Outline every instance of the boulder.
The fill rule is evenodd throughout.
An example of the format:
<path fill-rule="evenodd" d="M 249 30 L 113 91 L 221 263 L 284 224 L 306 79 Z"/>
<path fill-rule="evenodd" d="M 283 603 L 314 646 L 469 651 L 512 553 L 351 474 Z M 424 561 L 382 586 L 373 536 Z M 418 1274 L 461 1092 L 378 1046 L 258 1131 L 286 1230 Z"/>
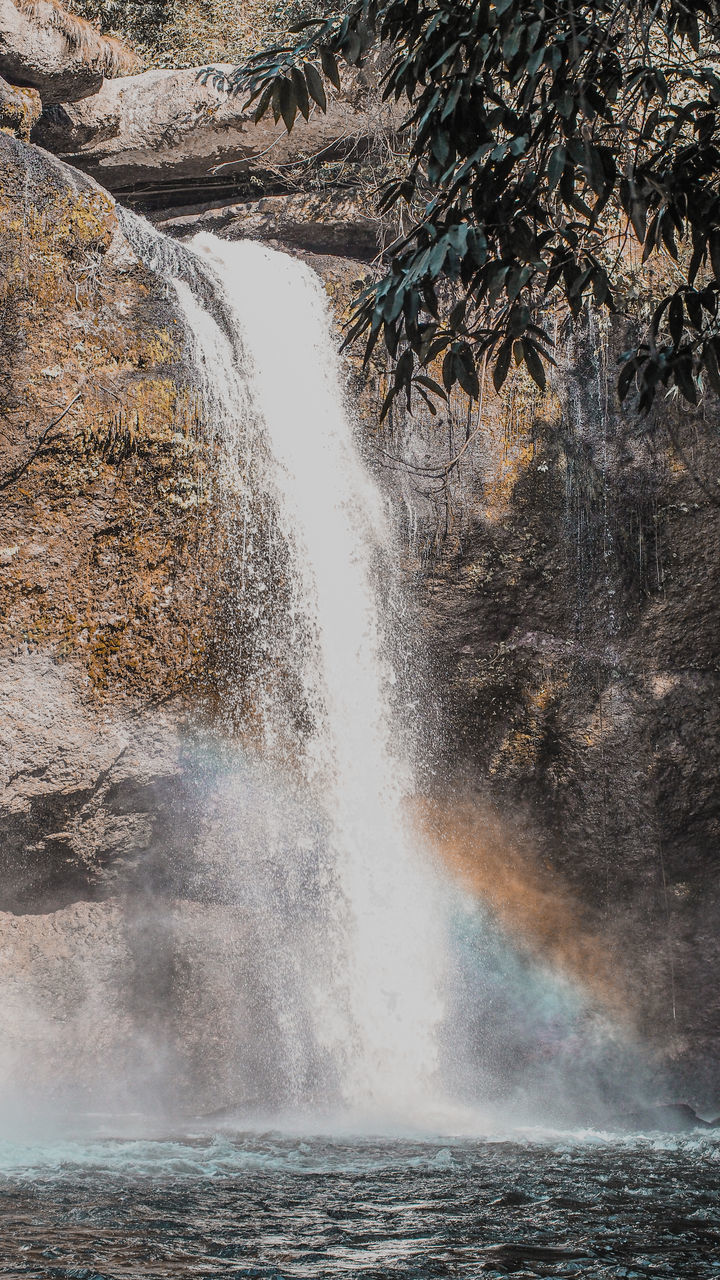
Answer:
<path fill-rule="evenodd" d="M 0 0 L 0 74 L 15 84 L 38 89 L 45 103 L 72 102 L 96 93 L 106 77 L 133 70 L 135 63 L 133 55 L 121 42 L 106 37 L 81 18 L 67 12 L 53 0 Z"/>
<path fill-rule="evenodd" d="M 42 110 L 41 100 L 37 90 L 10 85 L 0 77 L 0 129 L 13 133 L 27 142 L 32 128 L 40 117 Z"/>
<path fill-rule="evenodd" d="M 320 156 L 327 159 L 354 151 L 368 137 L 370 124 L 367 113 L 342 96 L 332 100 L 325 115 L 315 108 L 308 122 L 299 119 L 290 135 L 269 114 L 256 124 L 243 108 L 243 99 L 202 78 L 198 67 L 181 70 L 152 70 L 142 74 L 105 82 L 98 93 L 82 102 L 62 104 L 45 112 L 35 131 L 34 140 L 92 176 L 114 193 L 140 186 L 161 188 L 168 183 L 205 181 L 219 174 L 226 178 L 252 174 L 265 177 L 275 175 L 288 184 L 293 172 Z"/>
<path fill-rule="evenodd" d="M 626 1130 L 652 1132 L 688 1132 L 698 1129 L 710 1129 L 716 1127 L 714 1122 L 705 1121 L 697 1113 L 693 1107 L 686 1103 L 649 1104 L 636 1110 L 624 1113 L 618 1118 L 619 1126 Z"/>
<path fill-rule="evenodd" d="M 183 839 L 178 826 L 190 828 L 188 791 L 180 765 L 181 748 L 176 725 L 168 711 L 98 709 L 76 664 L 58 665 L 42 654 L 27 654 L 20 658 L 0 659 L 0 824 L 3 854 L 3 876 L 0 891 L 0 912 L 55 910 L 79 899 L 116 889 L 120 871 L 142 858 L 148 866 L 157 856 L 158 867 L 171 864 Z M 185 815 L 180 823 L 173 822 L 175 812 Z"/>

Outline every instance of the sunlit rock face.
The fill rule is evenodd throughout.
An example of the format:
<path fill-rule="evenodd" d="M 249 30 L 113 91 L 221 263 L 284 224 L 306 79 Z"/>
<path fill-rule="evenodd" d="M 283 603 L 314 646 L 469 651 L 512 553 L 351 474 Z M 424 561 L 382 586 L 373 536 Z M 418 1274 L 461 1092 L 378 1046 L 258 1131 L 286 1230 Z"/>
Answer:
<path fill-rule="evenodd" d="M 245 107 L 243 96 L 230 94 L 220 81 L 202 73 L 202 66 L 177 70 L 154 69 L 135 76 L 106 81 L 91 98 L 48 107 L 35 131 L 33 139 L 96 178 L 115 193 L 124 192 L 135 201 L 144 198 L 155 204 L 178 204 L 181 192 L 187 200 L 206 201 L 217 183 L 246 184 L 252 179 L 287 179 L 298 165 L 301 172 L 319 153 L 327 159 L 342 159 L 367 144 L 369 125 L 367 113 L 348 95 L 331 100 L 326 114 L 316 110 L 307 122 L 301 119 L 290 135 L 268 112 L 257 124 Z M 233 70 L 227 65 L 218 72 Z"/>
<path fill-rule="evenodd" d="M 12 133 L 29 142 L 30 132 L 42 113 L 42 106 L 39 94 L 36 89 L 13 86 L 0 76 L 0 129 Z"/>
<path fill-rule="evenodd" d="M 103 37 L 99 31 L 79 17 L 66 11 L 56 0 L 0 0 L 0 73 L 14 84 L 32 87 L 40 91 L 44 103 L 71 102 L 97 93 L 105 78 L 134 69 L 135 60 L 129 49 L 119 41 Z"/>
<path fill-rule="evenodd" d="M 92 181 L 39 150 L 0 134 L 3 347 L 0 356 L 0 393 L 4 433 L 1 470 L 0 571 L 3 587 L 0 632 L 4 652 L 39 651 L 78 665 L 94 689 L 119 697 L 167 698 L 193 687 L 213 669 L 215 571 L 218 544 L 208 525 L 207 456 L 198 428 L 198 404 L 185 372 L 185 333 L 166 286 L 137 261 L 120 231 L 113 200 Z"/>

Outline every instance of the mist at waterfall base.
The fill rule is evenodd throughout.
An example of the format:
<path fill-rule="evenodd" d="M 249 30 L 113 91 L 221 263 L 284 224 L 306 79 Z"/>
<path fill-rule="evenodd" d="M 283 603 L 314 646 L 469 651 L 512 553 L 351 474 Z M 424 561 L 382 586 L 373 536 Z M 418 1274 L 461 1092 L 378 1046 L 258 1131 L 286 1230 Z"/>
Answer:
<path fill-rule="evenodd" d="M 226 708 L 227 742 L 222 750 L 195 736 L 196 799 L 204 812 L 193 857 L 150 874 L 139 864 L 85 944 L 82 921 L 67 918 L 78 998 L 70 1013 L 57 1021 L 39 994 L 53 960 L 34 955 L 8 1018 L 28 1018 L 15 1047 L 6 1048 L 6 1124 L 21 1134 L 34 1118 L 40 1128 L 131 1133 L 171 1126 L 343 1133 L 479 1135 L 530 1126 L 602 1125 L 620 1109 L 632 1110 L 652 1083 L 627 1027 L 605 1010 L 579 974 L 550 963 L 451 872 L 411 814 L 426 739 L 438 731 L 432 698 L 417 672 L 418 654 L 397 568 L 399 558 L 386 505 L 362 460 L 341 389 L 341 373 L 322 284 L 304 263 L 251 242 L 227 243 L 202 233 L 187 248 L 174 244 L 125 213 L 123 227 L 138 256 L 163 275 L 185 318 L 188 356 L 216 463 L 211 495 L 234 557 L 240 589 L 230 626 L 253 625 L 245 678 Z"/>

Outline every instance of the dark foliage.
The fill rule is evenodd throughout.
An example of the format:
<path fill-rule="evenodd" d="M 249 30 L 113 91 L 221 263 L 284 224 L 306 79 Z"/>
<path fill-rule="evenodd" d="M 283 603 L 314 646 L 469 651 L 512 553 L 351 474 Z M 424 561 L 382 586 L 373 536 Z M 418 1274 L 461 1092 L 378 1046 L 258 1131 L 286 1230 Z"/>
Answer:
<path fill-rule="evenodd" d="M 564 305 L 575 317 L 590 295 L 598 307 L 614 310 L 618 269 L 626 240 L 643 262 L 661 250 L 675 262 L 676 287 L 660 299 L 639 346 L 626 353 L 619 378 L 620 397 L 636 389 L 640 410 L 648 410 L 659 387 L 674 387 L 694 405 L 708 383 L 720 394 L 720 64 L 720 0 L 379 0 L 358 0 L 329 17 L 310 19 L 296 30 L 296 41 L 258 54 L 228 77 L 232 89 L 247 94 L 258 118 L 269 109 L 291 129 L 298 113 L 307 117 L 314 104 L 325 110 L 327 81 L 340 88 L 339 59 L 358 68 L 378 42 L 385 45 L 384 95 L 409 105 L 403 126 L 408 155 L 406 172 L 385 186 L 379 207 L 386 211 L 404 201 L 413 213 L 411 230 L 390 248 L 386 274 L 359 296 L 349 339 L 366 337 L 368 359 L 380 335 L 396 363 L 391 396 L 414 388 L 429 401 L 458 384 L 472 397 L 478 394 L 478 363 L 487 359 L 499 389 L 514 359 L 543 388 L 552 345 L 546 326 L 549 309 Z M 425 372 L 442 357 L 442 387 Z"/>

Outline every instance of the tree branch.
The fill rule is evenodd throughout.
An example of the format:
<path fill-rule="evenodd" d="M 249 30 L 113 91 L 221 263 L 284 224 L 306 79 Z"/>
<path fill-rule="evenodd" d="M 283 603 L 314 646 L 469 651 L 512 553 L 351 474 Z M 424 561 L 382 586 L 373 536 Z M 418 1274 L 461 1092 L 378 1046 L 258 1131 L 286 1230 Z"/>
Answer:
<path fill-rule="evenodd" d="M 46 441 L 49 434 L 63 419 L 75 404 L 82 396 L 82 392 L 78 392 L 64 409 L 60 415 L 46 427 L 40 436 L 33 451 L 24 462 L 0 478 L 0 491 L 8 488 L 23 476 L 38 456 L 43 445 Z"/>

